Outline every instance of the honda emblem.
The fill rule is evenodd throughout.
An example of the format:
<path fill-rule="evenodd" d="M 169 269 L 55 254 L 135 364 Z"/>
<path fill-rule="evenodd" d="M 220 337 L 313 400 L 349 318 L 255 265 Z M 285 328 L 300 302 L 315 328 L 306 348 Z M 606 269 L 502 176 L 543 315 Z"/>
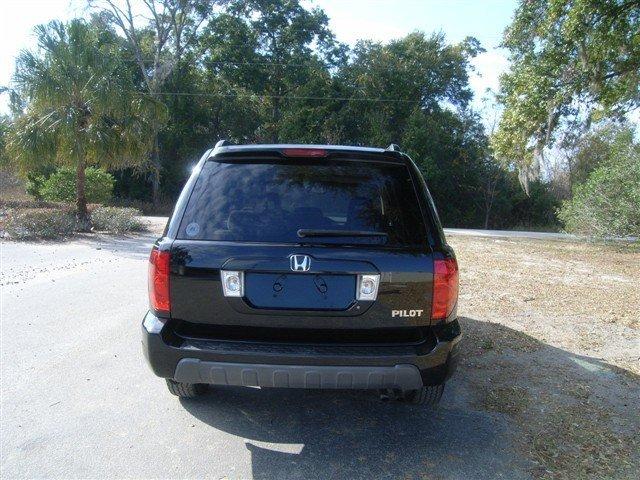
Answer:
<path fill-rule="evenodd" d="M 290 267 L 292 271 L 300 271 L 305 272 L 310 269 L 310 257 L 306 255 L 290 255 Z"/>

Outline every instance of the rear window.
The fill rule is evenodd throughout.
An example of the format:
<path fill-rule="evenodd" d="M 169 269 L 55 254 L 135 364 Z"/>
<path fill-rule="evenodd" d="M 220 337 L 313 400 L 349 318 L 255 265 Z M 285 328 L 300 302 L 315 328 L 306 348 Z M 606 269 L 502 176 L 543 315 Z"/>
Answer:
<path fill-rule="evenodd" d="M 412 247 L 426 245 L 426 231 L 413 184 L 406 166 L 399 164 L 369 163 L 355 161 L 312 163 L 295 162 L 261 163 L 209 161 L 204 164 L 188 203 L 178 233 L 179 239 L 290 243 L 367 244 L 394 247 Z"/>

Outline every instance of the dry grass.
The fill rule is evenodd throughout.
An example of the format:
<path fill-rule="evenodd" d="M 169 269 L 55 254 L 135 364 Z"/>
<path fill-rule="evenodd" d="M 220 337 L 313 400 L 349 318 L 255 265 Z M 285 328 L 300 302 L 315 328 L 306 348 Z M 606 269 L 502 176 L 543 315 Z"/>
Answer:
<path fill-rule="evenodd" d="M 535 338 L 560 347 L 574 349 L 577 345 L 580 352 L 590 354 L 605 352 L 614 365 L 640 373 L 640 347 L 635 353 L 627 351 L 617 356 L 604 350 L 611 348 L 610 335 L 618 335 L 629 341 L 638 339 L 640 327 L 640 248 L 636 245 L 614 245 L 526 240 L 493 239 L 451 236 L 450 241 L 456 250 L 461 269 L 461 297 L 459 313 L 464 316 L 493 320 L 500 319 L 500 324 L 523 331 Z"/>
<path fill-rule="evenodd" d="M 531 472 L 535 477 L 559 479 L 608 478 L 636 478 L 640 467 L 640 324 L 640 252 L 637 246 L 619 246 L 599 244 L 477 238 L 450 236 L 449 241 L 456 250 L 461 270 L 461 293 L 459 309 L 465 334 L 464 358 L 460 374 L 475 393 L 478 408 L 505 416 L 524 432 L 517 447 L 535 466 Z"/>
<path fill-rule="evenodd" d="M 536 472 L 539 477 L 563 479 L 602 478 L 634 478 L 637 473 L 637 456 L 633 458 L 640 448 L 637 435 L 626 435 L 615 431 L 615 419 L 600 406 L 589 402 L 583 402 L 549 413 L 544 423 L 533 429 L 530 438 L 530 450 L 532 457 L 539 467 Z"/>
<path fill-rule="evenodd" d="M 486 391 L 483 405 L 486 410 L 514 415 L 523 412 L 530 402 L 530 395 L 528 391 L 525 387 L 514 385 L 502 386 L 492 388 Z"/>

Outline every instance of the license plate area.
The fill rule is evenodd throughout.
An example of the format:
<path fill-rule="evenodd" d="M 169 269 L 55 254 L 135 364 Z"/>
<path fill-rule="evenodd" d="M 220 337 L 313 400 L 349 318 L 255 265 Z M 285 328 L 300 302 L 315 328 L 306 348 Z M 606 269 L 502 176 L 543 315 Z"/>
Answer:
<path fill-rule="evenodd" d="M 355 275 L 283 273 L 255 273 L 245 272 L 245 300 L 254 308 L 293 310 L 347 310 L 355 301 L 356 279 Z"/>

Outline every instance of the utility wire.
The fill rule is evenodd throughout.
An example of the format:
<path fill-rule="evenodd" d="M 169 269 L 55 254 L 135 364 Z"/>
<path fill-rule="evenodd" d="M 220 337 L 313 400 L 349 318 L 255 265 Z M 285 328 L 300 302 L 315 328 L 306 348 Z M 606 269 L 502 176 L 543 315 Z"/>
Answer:
<path fill-rule="evenodd" d="M 244 66 L 267 66 L 294 68 L 324 67 L 328 69 L 335 68 L 333 65 L 327 64 L 321 61 L 317 63 L 312 62 L 308 63 L 298 63 L 261 61 L 252 62 L 219 60 L 221 61 L 206 61 L 207 64 L 225 66 L 223 65 Z M 146 65 L 154 65 L 156 60 L 139 60 L 131 58 L 121 59 L 121 60 L 126 62 L 137 63 L 135 64 L 142 63 Z M 388 66 L 384 67 L 377 67 L 383 70 L 397 70 L 397 67 L 393 66 Z M 165 61 L 160 61 L 159 64 L 172 62 L 170 59 Z M 353 66 L 353 63 L 348 63 L 347 66 Z"/>
<path fill-rule="evenodd" d="M 258 62 L 234 61 L 207 61 L 206 64 L 219 65 L 248 66 L 273 66 L 297 68 L 321 67 L 328 68 L 332 68 L 332 66 L 322 62 L 314 63 L 313 62 L 307 63 L 295 63 L 273 62 L 266 61 Z M 129 58 L 125 59 L 122 59 L 122 61 L 134 63 L 142 63 L 147 65 L 151 65 L 155 64 L 155 60 L 140 60 Z M 170 62 L 171 60 L 164 61 L 159 62 L 160 64 Z"/>
<path fill-rule="evenodd" d="M 204 97 L 231 98 L 268 98 L 279 99 L 302 100 L 355 101 L 373 102 L 394 103 L 411 103 L 420 102 L 422 99 L 390 99 L 379 97 L 337 97 L 315 96 L 278 95 L 252 94 L 253 93 L 226 94 L 191 92 L 154 92 L 154 95 L 183 96 Z M 149 93 L 143 92 L 135 92 L 141 95 L 149 95 Z"/>

